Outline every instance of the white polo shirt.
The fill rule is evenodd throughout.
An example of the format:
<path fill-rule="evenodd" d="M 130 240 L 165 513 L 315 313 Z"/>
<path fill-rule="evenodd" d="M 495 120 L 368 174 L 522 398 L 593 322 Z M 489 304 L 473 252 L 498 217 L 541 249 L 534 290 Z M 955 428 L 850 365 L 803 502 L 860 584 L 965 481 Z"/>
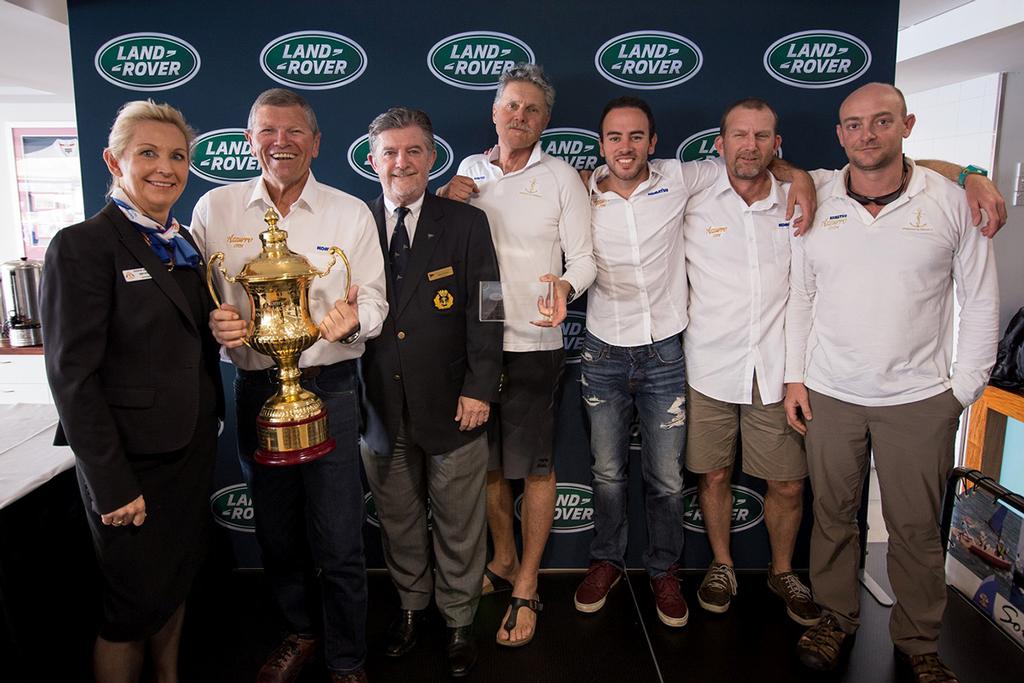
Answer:
<path fill-rule="evenodd" d="M 981 394 L 995 360 L 998 338 L 998 288 L 992 243 L 973 226 L 964 193 L 954 183 L 912 162 L 912 174 L 905 193 L 874 217 L 845 193 L 847 167 L 818 189 L 819 204 L 813 227 L 804 237 L 794 240 L 790 302 L 787 312 L 787 382 L 803 381 L 807 387 L 837 399 L 867 407 L 905 404 L 936 396 L 951 387 L 957 399 L 966 407 Z M 953 357 L 953 283 L 961 307 L 956 361 Z"/>
<path fill-rule="evenodd" d="M 576 171 L 563 161 L 542 152 L 538 143 L 524 168 L 506 175 L 494 162 L 499 158 L 497 146 L 490 155 L 472 155 L 459 164 L 458 174 L 472 178 L 481 191 L 471 197 L 470 203 L 486 212 L 489 222 L 502 280 L 506 282 L 536 282 L 546 273 L 558 274 L 572 285 L 578 296 L 593 282 L 595 274 L 590 226 L 590 207 L 585 188 Z M 520 352 L 558 349 L 563 346 L 560 328 L 544 328 L 525 323 L 506 322 L 504 326 L 504 350 Z M 566 269 L 562 274 L 563 255 Z"/>
<path fill-rule="evenodd" d="M 610 173 L 606 164 L 596 168 L 590 179 L 591 220 L 597 276 L 588 296 L 587 331 L 608 344 L 623 347 L 643 346 L 676 335 L 687 326 L 687 287 L 682 226 L 682 216 L 693 193 L 710 186 L 717 177 L 721 162 L 705 161 L 685 164 L 677 160 L 663 159 L 648 161 L 650 176 L 638 185 L 627 200 L 613 191 L 601 192 L 597 183 Z"/>
<path fill-rule="evenodd" d="M 769 173 L 771 185 L 767 197 L 748 205 L 732 187 L 724 164 L 720 164 L 716 185 L 693 196 L 689 202 L 684 219 L 686 270 L 689 281 L 689 324 L 685 332 L 687 382 L 697 391 L 718 400 L 735 404 L 752 404 L 752 375 L 757 374 L 760 399 L 765 405 L 783 400 L 785 363 L 785 313 L 789 292 L 791 223 L 785 217 L 789 184 L 781 184 Z"/>
<path fill-rule="evenodd" d="M 287 242 L 290 250 L 304 256 L 315 267 L 323 271 L 330 258 L 328 249 L 335 245 L 344 251 L 352 267 L 352 283 L 359 286 L 358 303 L 361 339 L 350 345 L 320 339 L 300 355 L 299 367 L 327 365 L 362 356 L 366 339 L 378 336 L 387 312 L 384 263 L 374 219 L 364 202 L 337 189 L 318 183 L 310 173 L 300 196 L 277 225 L 288 232 Z M 224 252 L 224 267 L 230 275 L 237 275 L 247 262 L 258 256 L 262 248 L 259 234 L 268 228 L 263 218 L 266 209 L 275 208 L 261 177 L 215 189 L 202 196 L 194 208 L 190 230 L 205 258 L 216 252 Z M 339 257 L 328 276 L 313 278 L 309 293 L 309 311 L 313 323 L 319 323 L 333 307 L 335 300 L 345 297 L 345 268 Z M 226 351 L 236 367 L 247 370 L 265 369 L 274 365 L 271 358 L 244 346 Z M 218 274 L 215 281 L 223 302 L 236 305 L 245 319 L 250 319 L 250 304 L 241 284 L 229 284 Z"/>

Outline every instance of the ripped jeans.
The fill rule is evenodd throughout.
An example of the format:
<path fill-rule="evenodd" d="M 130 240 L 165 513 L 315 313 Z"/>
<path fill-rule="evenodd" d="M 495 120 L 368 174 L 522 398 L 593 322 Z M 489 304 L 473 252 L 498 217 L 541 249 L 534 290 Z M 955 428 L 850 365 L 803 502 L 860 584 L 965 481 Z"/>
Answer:
<path fill-rule="evenodd" d="M 606 344 L 587 332 L 582 356 L 581 393 L 590 422 L 595 519 L 595 532 L 590 551 L 592 561 L 605 560 L 621 565 L 624 560 L 628 535 L 627 493 L 631 427 L 635 407 L 642 439 L 641 459 L 645 490 L 645 506 L 648 542 L 643 558 L 646 570 L 654 578 L 666 573 L 680 558 L 683 547 L 683 458 L 686 436 L 685 396 L 686 390 L 685 364 L 680 334 L 640 347 L 619 347 Z"/>

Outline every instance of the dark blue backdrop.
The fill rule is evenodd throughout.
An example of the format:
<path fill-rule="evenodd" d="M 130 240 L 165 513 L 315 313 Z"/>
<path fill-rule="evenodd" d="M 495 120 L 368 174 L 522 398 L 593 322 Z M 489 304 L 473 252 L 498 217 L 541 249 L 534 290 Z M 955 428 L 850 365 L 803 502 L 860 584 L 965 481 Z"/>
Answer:
<path fill-rule="evenodd" d="M 605 100 L 628 93 L 644 97 L 653 105 L 658 121 L 658 156 L 696 157 L 706 152 L 723 107 L 742 96 L 763 96 L 779 110 L 785 157 L 802 167 L 836 167 L 846 161 L 834 135 L 835 112 L 844 95 L 868 81 L 891 81 L 894 74 L 898 0 L 865 0 L 855 3 L 737 0 L 727 3 L 652 3 L 632 13 L 620 2 L 597 0 L 586 3 L 532 0 L 458 5 L 393 0 L 389 3 L 251 2 L 206 2 L 181 0 L 164 11 L 151 4 L 121 0 L 69 1 L 69 17 L 86 212 L 101 209 L 108 176 L 100 156 L 116 109 L 127 100 L 149 97 L 179 106 L 202 136 L 193 154 L 193 176 L 174 213 L 186 223 L 196 200 L 215 185 L 259 173 L 240 137 L 252 99 L 262 90 L 280 85 L 301 90 L 317 111 L 324 137 L 313 169 L 319 180 L 366 199 L 379 193 L 377 182 L 366 177 L 364 136 L 368 122 L 388 105 L 419 106 L 431 115 L 442 148 L 432 187 L 447 181 L 460 159 L 495 144 L 490 114 L 494 79 L 505 63 L 531 56 L 545 67 L 559 92 L 549 127 L 567 129 L 544 136 L 544 146 L 579 167 L 599 163 L 594 131 Z M 570 359 L 561 405 L 557 452 L 559 503 L 555 528 L 543 564 L 548 567 L 585 567 L 592 519 L 588 438 L 579 393 L 578 345 L 585 321 L 585 302 L 578 303 L 563 328 Z M 258 566 L 259 556 L 251 533 L 252 513 L 234 458 L 234 424 L 230 418 L 224 430 L 211 511 L 233 542 L 240 566 Z M 769 556 L 763 521 L 763 483 L 738 476 L 734 493 L 734 556 L 739 567 L 765 567 Z M 645 536 L 638 458 L 631 458 L 629 565 L 638 567 Z M 692 490 L 687 498 L 685 567 L 706 567 L 709 553 Z M 369 500 L 366 533 L 370 566 L 381 566 L 379 542 Z M 806 566 L 808 509 L 795 563 Z"/>

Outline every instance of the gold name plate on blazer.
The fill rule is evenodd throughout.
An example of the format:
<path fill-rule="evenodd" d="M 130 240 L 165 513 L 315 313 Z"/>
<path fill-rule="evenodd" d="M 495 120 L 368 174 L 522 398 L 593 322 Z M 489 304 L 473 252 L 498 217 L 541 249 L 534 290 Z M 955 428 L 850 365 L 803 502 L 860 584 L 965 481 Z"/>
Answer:
<path fill-rule="evenodd" d="M 350 291 L 351 273 L 347 257 L 339 247 L 329 248 L 330 260 L 323 272 L 317 269 L 304 257 L 287 249 L 287 232 L 277 227 L 279 217 L 274 209 L 268 209 L 263 218 L 270 228 L 259 235 L 263 246 L 260 254 L 234 276 L 228 274 L 223 266 L 224 252 L 217 252 L 208 259 L 207 284 L 218 308 L 221 304 L 214 285 L 215 264 L 226 282 L 242 284 L 250 304 L 249 329 L 242 342 L 254 350 L 275 360 L 280 389 L 264 403 L 257 418 L 258 448 L 253 456 L 257 463 L 268 465 L 293 465 L 313 461 L 331 452 L 336 443 L 329 435 L 326 411 L 320 398 L 300 385 L 299 355 L 320 338 L 319 330 L 310 317 L 308 307 L 309 286 L 314 278 L 327 276 L 340 255 L 346 270 L 345 292 Z"/>

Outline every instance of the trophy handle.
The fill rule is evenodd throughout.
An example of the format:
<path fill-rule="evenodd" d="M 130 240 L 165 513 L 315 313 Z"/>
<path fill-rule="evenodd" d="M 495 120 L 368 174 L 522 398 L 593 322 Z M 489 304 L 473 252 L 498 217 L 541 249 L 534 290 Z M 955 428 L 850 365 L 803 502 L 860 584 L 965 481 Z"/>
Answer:
<path fill-rule="evenodd" d="M 344 295 L 346 298 L 351 287 L 351 272 L 349 260 L 343 250 L 333 245 L 328 251 L 331 256 L 326 268 L 322 271 L 317 271 L 317 276 L 324 277 L 328 275 L 336 262 L 336 256 L 340 256 L 345 266 L 345 282 Z"/>
<path fill-rule="evenodd" d="M 218 310 L 222 304 L 214 286 L 214 278 L 213 276 L 215 263 L 220 263 L 217 268 L 226 281 L 233 284 L 237 282 L 237 276 L 230 276 L 227 272 L 223 264 L 224 256 L 224 252 L 216 252 L 208 259 L 207 268 L 207 285 L 212 298 Z M 245 345 L 251 347 L 248 333 L 242 340 Z"/>

